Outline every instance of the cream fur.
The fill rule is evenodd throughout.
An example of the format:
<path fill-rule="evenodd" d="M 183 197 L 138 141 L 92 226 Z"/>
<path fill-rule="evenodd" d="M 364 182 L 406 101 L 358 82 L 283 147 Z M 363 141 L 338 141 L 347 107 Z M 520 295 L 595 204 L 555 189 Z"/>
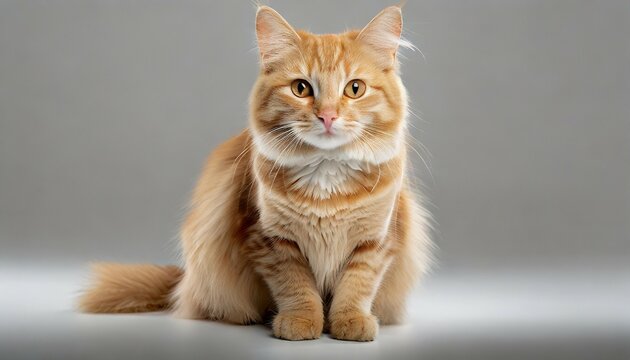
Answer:
<path fill-rule="evenodd" d="M 338 35 L 317 35 L 294 30 L 276 11 L 262 6 L 257 13 L 256 27 L 261 57 L 261 73 L 252 91 L 249 128 L 218 147 L 210 156 L 199 180 L 181 234 L 185 270 L 174 267 L 108 265 L 97 268 L 97 281 L 82 297 L 79 308 L 88 312 L 146 311 L 169 308 L 179 317 L 218 320 L 241 324 L 262 322 L 267 314 L 273 314 L 272 331 L 276 337 L 292 340 L 316 339 L 326 329 L 333 337 L 346 340 L 369 341 L 376 337 L 379 324 L 398 323 L 404 318 L 406 297 L 429 263 L 428 215 L 410 188 L 406 168 L 407 95 L 399 76 L 396 55 L 403 23 L 399 7 L 389 7 L 378 15 L 360 32 L 352 31 Z M 316 114 L 323 107 L 338 110 L 339 118 L 332 127 L 333 135 L 322 135 L 323 128 Z M 343 90 L 351 79 L 363 79 L 368 89 L 361 98 L 344 97 Z M 300 98 L 293 94 L 289 84 L 297 78 L 312 83 L 313 96 Z"/>

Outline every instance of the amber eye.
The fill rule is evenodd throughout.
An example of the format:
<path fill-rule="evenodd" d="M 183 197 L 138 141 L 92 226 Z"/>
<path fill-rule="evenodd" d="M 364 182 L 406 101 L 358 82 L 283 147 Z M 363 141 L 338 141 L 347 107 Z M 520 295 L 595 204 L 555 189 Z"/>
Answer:
<path fill-rule="evenodd" d="M 362 80 L 354 79 L 356 80 L 351 80 L 346 86 L 344 90 L 344 94 L 349 97 L 353 99 L 356 99 L 360 97 L 365 93 L 366 89 L 366 85 Z"/>
<path fill-rule="evenodd" d="M 305 80 L 299 79 L 298 80 L 294 80 L 291 85 L 291 89 L 294 95 L 300 98 L 302 98 L 313 95 L 312 94 L 312 89 L 311 85 Z"/>

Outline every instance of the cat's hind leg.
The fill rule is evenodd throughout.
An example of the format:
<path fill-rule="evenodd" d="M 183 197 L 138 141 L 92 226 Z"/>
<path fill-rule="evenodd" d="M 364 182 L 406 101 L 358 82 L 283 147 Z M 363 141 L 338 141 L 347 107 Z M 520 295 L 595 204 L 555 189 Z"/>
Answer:
<path fill-rule="evenodd" d="M 416 276 L 409 271 L 413 269 L 412 259 L 407 255 L 400 254 L 389 267 L 382 281 L 372 306 L 372 312 L 378 319 L 381 325 L 399 324 L 405 319 L 407 298 L 415 283 Z"/>
<path fill-rule="evenodd" d="M 421 276 L 428 271 L 431 262 L 430 251 L 432 246 L 429 238 L 426 212 L 405 190 L 400 197 L 390 236 L 395 236 L 396 247 L 394 259 L 385 274 L 372 305 L 372 313 L 379 319 L 379 323 L 383 325 L 400 323 L 405 319 L 407 299 Z"/>
<path fill-rule="evenodd" d="M 246 324 L 261 323 L 267 310 L 269 309 L 271 302 L 268 292 L 258 275 L 244 269 L 239 273 L 227 274 L 221 271 L 213 276 L 209 276 L 207 272 L 198 269 L 194 270 L 187 268 L 184 278 L 174 293 L 174 313 L 176 317 L 191 319 L 205 319 L 223 321 L 236 324 Z"/>

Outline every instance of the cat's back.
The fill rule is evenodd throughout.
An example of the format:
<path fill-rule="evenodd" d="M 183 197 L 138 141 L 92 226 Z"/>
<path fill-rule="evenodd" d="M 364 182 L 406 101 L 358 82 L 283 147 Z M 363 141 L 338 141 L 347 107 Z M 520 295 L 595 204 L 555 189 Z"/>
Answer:
<path fill-rule="evenodd" d="M 234 168 L 234 167 L 239 168 L 241 163 L 246 165 L 249 161 L 251 143 L 252 139 L 249 130 L 243 130 L 242 132 L 223 142 L 212 151 L 205 166 L 215 168 L 219 171 L 223 171 L 228 170 L 227 167 Z"/>
<path fill-rule="evenodd" d="M 197 197 L 202 197 L 205 193 L 220 189 L 220 185 L 236 184 L 246 181 L 249 175 L 248 169 L 251 155 L 252 139 L 249 130 L 243 130 L 242 132 L 217 146 L 210 154 L 207 159 L 201 176 L 198 182 L 197 187 L 193 196 L 193 202 Z"/>
<path fill-rule="evenodd" d="M 217 146 L 210 154 L 207 159 L 192 196 L 188 215 L 182 226 L 182 230 L 185 247 L 187 242 L 185 239 L 193 237 L 185 235 L 196 233 L 214 224 L 220 224 L 224 227 L 227 223 L 225 219 L 247 218 L 251 215 L 249 210 L 251 195 L 255 193 L 249 190 L 252 185 L 250 166 L 252 139 L 249 130 L 245 130 Z M 232 233 L 236 229 L 221 229 L 227 233 Z"/>

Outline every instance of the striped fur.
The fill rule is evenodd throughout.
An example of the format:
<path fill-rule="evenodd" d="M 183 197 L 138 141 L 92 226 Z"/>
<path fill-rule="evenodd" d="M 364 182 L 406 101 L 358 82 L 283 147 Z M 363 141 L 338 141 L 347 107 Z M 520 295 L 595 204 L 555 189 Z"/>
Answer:
<path fill-rule="evenodd" d="M 200 178 L 181 234 L 185 266 L 184 275 L 174 272 L 155 279 L 155 284 L 178 280 L 176 288 L 163 285 L 154 296 L 160 309 L 165 306 L 164 296 L 171 296 L 170 305 L 177 316 L 186 318 L 211 319 L 241 324 L 261 322 L 270 311 L 275 314 L 272 325 L 274 335 L 285 340 L 317 339 L 326 328 L 334 338 L 367 341 L 375 339 L 379 324 L 397 323 L 403 319 L 406 298 L 418 278 L 427 269 L 430 245 L 425 213 L 410 189 L 406 176 L 407 149 L 406 142 L 407 95 L 399 76 L 396 55 L 402 24 L 400 7 L 388 7 L 362 30 L 335 35 L 317 35 L 295 30 L 275 11 L 265 6 L 258 9 L 256 26 L 261 58 L 261 71 L 250 98 L 249 128 L 220 146 L 211 154 Z M 108 282 L 100 282 L 85 295 L 82 308 L 87 311 L 138 311 L 155 309 L 154 301 L 134 302 L 132 306 L 116 306 L 116 300 L 123 304 L 128 293 L 108 296 L 108 305 L 99 304 L 97 294 L 108 294 Z M 368 85 L 365 94 L 356 100 L 343 95 L 344 87 L 352 79 L 360 79 Z M 321 108 L 334 109 L 338 115 L 330 133 L 324 133 L 322 123 L 316 115 Z M 299 98 L 292 93 L 291 82 L 302 78 L 311 84 L 313 96 Z M 134 276 L 117 272 L 115 276 Z"/>

